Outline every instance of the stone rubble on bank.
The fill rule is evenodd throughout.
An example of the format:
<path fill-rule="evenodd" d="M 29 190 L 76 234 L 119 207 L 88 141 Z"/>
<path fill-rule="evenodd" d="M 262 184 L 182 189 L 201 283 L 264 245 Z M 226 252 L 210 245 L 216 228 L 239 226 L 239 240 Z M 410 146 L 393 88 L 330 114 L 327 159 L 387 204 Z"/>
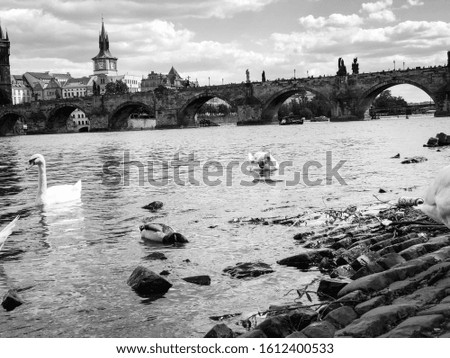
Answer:
<path fill-rule="evenodd" d="M 263 219 L 236 219 L 232 222 L 259 224 L 305 224 L 302 231 L 293 237 L 306 249 L 296 255 L 277 261 L 281 265 L 295 266 L 303 270 L 313 267 L 319 269 L 323 275 L 315 292 L 299 289 L 299 298 L 307 297 L 311 304 L 294 303 L 289 306 L 273 306 L 261 314 L 266 319 L 253 325 L 247 319 L 247 331 L 243 333 L 241 329 L 231 335 L 220 322 L 221 332 L 226 331 L 226 337 L 259 338 L 319 338 L 342 337 L 450 337 L 450 230 L 444 226 L 436 224 L 412 207 L 403 207 L 393 204 L 384 204 L 377 208 L 360 212 L 354 206 L 342 211 L 326 211 L 327 227 L 307 227 L 308 220 L 316 220 L 318 215 Z M 216 337 L 221 337 L 220 332 L 216 330 Z M 311 299 L 316 293 L 317 301 Z"/>

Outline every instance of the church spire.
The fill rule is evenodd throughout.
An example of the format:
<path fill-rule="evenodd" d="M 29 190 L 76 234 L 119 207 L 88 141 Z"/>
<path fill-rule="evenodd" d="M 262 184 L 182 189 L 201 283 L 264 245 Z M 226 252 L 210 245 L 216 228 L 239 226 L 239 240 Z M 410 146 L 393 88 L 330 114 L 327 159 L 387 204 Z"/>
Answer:
<path fill-rule="evenodd" d="M 102 21 L 101 30 L 99 36 L 99 53 L 92 59 L 94 62 L 94 74 L 101 74 L 99 73 L 107 74 L 112 73 L 117 75 L 117 58 L 113 57 L 110 52 L 109 47 L 109 38 L 105 28 L 104 20 L 102 15 Z"/>

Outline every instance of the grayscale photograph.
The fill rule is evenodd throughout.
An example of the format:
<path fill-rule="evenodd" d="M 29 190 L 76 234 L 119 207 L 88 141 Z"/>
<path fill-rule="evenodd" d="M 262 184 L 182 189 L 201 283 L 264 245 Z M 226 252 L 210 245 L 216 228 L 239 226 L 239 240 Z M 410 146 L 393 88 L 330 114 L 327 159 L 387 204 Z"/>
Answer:
<path fill-rule="evenodd" d="M 227 341 L 212 352 L 206 345 L 171 351 L 151 345 L 136 346 L 116 345 L 108 353 L 211 353 L 240 357 L 314 353 L 332 355 L 340 338 L 450 338 L 450 2 L 446 0 L 107 0 L 1 0 L 0 9 L 0 338 L 147 338 L 156 339 L 259 338 L 253 348 L 241 340 Z M 273 338 L 298 338 L 280 343 L 270 343 Z"/>

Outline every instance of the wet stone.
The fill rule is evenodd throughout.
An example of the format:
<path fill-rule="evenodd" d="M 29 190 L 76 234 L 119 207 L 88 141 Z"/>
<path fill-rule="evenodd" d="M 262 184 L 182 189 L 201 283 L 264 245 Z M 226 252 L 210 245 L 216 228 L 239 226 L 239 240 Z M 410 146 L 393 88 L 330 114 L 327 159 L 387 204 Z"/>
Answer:
<path fill-rule="evenodd" d="M 145 259 L 150 260 L 166 260 L 167 258 L 164 253 L 158 252 L 153 252 L 146 256 Z"/>
<path fill-rule="evenodd" d="M 319 297 L 328 298 L 326 299 L 333 298 L 337 298 L 337 296 L 338 292 L 350 282 L 352 282 L 348 279 L 326 278 L 325 278 L 320 281 L 317 291 Z"/>
<path fill-rule="evenodd" d="M 24 302 L 15 289 L 10 289 L 4 296 L 2 300 L 2 307 L 7 311 L 11 311 L 13 310 L 24 303 Z"/>
<path fill-rule="evenodd" d="M 207 275 L 200 275 L 198 276 L 192 276 L 183 278 L 183 280 L 187 282 L 192 283 L 199 285 L 210 285 L 211 283 L 211 278 Z"/>
<path fill-rule="evenodd" d="M 309 338 L 309 337 L 301 332 L 297 331 L 294 332 L 285 337 L 286 338 Z"/>
<path fill-rule="evenodd" d="M 385 333 L 391 327 L 404 318 L 410 316 L 415 312 L 416 308 L 414 305 L 408 304 L 402 305 L 391 305 L 378 307 L 366 313 L 341 330 L 336 332 L 335 336 L 366 337 L 368 338 L 373 337 L 377 337 Z"/>
<path fill-rule="evenodd" d="M 441 315 L 428 315 L 426 316 L 417 316 L 408 318 L 386 334 L 382 337 L 389 338 L 417 338 L 427 336 L 423 333 L 429 332 L 433 330 L 433 328 L 439 327 L 442 322 L 444 321 L 444 317 Z"/>
<path fill-rule="evenodd" d="M 224 269 L 223 272 L 228 273 L 232 277 L 240 279 L 240 278 L 255 277 L 274 272 L 270 265 L 260 262 L 252 263 L 248 262 L 246 263 L 238 263 L 234 266 L 231 266 Z"/>
<path fill-rule="evenodd" d="M 431 315 L 438 314 L 443 315 L 446 317 L 450 317 L 450 304 L 440 301 L 442 302 L 427 309 L 421 311 L 417 313 L 418 316 L 425 315 Z"/>
<path fill-rule="evenodd" d="M 386 270 L 391 268 L 399 264 L 406 262 L 406 261 L 402 256 L 397 253 L 391 253 L 384 256 L 378 260 L 376 261 L 382 268 Z"/>
<path fill-rule="evenodd" d="M 239 338 L 267 338 L 267 337 L 262 330 L 258 329 L 254 329 L 254 330 L 247 332 L 239 336 Z"/>
<path fill-rule="evenodd" d="M 143 209 L 146 209 L 152 212 L 155 212 L 163 207 L 163 203 L 160 201 L 155 201 L 143 206 Z"/>
<path fill-rule="evenodd" d="M 278 264 L 288 266 L 295 267 L 301 269 L 308 269 L 312 265 L 316 265 L 320 263 L 324 257 L 329 258 L 333 258 L 333 251 L 330 249 L 320 249 L 318 250 L 313 250 L 296 255 L 277 261 Z"/>
<path fill-rule="evenodd" d="M 358 315 L 362 315 L 367 312 L 386 303 L 386 298 L 383 296 L 377 296 L 370 299 L 355 306 L 355 310 Z"/>
<path fill-rule="evenodd" d="M 445 296 L 445 289 L 443 288 L 428 287 L 424 287 L 416 291 L 411 294 L 398 298 L 393 301 L 393 304 L 413 304 L 418 307 L 422 307 L 426 305 L 431 303 L 438 302 Z"/>
<path fill-rule="evenodd" d="M 369 297 L 361 291 L 359 290 L 355 290 L 339 298 L 336 302 L 339 303 L 344 304 L 348 306 L 354 306 L 358 304 L 359 303 L 366 301 Z"/>
<path fill-rule="evenodd" d="M 377 273 L 384 271 L 384 270 L 379 264 L 371 262 L 366 266 L 365 266 L 360 269 L 352 276 L 351 275 L 351 279 L 355 280 L 372 274 Z"/>
<path fill-rule="evenodd" d="M 255 328 L 260 330 L 269 338 L 283 338 L 291 334 L 294 330 L 291 325 L 288 315 L 285 314 L 267 318 Z"/>
<path fill-rule="evenodd" d="M 301 335 L 302 333 L 305 337 L 312 338 L 330 338 L 334 337 L 334 334 L 336 330 L 336 328 L 331 322 L 327 321 L 321 321 L 319 322 L 314 322 L 309 325 L 301 331 Z"/>
<path fill-rule="evenodd" d="M 205 338 L 233 338 L 234 334 L 232 330 L 227 326 L 223 323 L 215 325 L 209 332 L 208 331 L 204 337 Z"/>
<path fill-rule="evenodd" d="M 334 326 L 339 329 L 344 327 L 346 326 L 356 319 L 358 316 L 354 309 L 348 306 L 344 306 L 334 310 L 327 314 L 324 320 L 329 322 Z"/>

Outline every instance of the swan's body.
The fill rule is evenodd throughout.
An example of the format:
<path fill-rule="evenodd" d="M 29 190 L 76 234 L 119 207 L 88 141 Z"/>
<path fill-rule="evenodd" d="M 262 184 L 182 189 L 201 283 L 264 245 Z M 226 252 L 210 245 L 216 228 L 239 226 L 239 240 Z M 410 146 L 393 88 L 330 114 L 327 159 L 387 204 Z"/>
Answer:
<path fill-rule="evenodd" d="M 29 161 L 30 167 L 37 165 L 39 178 L 38 183 L 38 188 L 36 202 L 38 204 L 52 204 L 68 202 L 78 200 L 81 198 L 81 188 L 82 190 L 81 179 L 76 184 L 72 185 L 62 185 L 47 187 L 46 164 L 45 160 L 43 156 L 39 154 L 36 154 L 31 157 Z"/>
<path fill-rule="evenodd" d="M 439 172 L 431 186 L 428 188 L 424 198 L 424 203 L 418 206 L 419 209 L 428 216 L 438 222 L 441 223 L 450 228 L 450 166 L 447 166 Z"/>
<path fill-rule="evenodd" d="M 169 226 L 164 224 L 158 223 L 147 223 L 140 226 L 141 237 L 142 239 L 154 242 L 159 242 L 164 244 L 183 243 L 189 242 L 182 234 L 177 233 Z"/>
<path fill-rule="evenodd" d="M 2 249 L 4 244 L 9 236 L 12 232 L 19 218 L 19 216 L 18 215 L 15 219 L 4 228 L 0 231 L 0 250 Z"/>
<path fill-rule="evenodd" d="M 249 153 L 248 157 L 251 164 L 257 165 L 258 167 L 257 169 L 261 171 L 269 171 L 269 172 L 278 170 L 279 166 L 278 162 L 276 160 L 271 154 L 270 152 L 256 152 L 255 154 Z"/>

